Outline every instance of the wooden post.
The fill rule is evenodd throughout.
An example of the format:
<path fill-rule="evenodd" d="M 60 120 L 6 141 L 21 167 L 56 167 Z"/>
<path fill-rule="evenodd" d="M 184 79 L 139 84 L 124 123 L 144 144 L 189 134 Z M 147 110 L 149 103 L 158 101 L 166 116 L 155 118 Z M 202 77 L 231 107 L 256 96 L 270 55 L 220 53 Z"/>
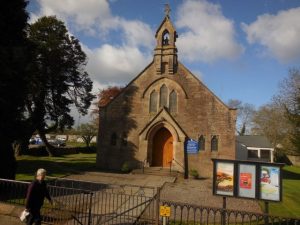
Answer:
<path fill-rule="evenodd" d="M 226 197 L 223 197 L 223 204 L 222 211 L 223 209 L 221 223 L 222 225 L 226 225 Z"/>
<path fill-rule="evenodd" d="M 269 223 L 269 202 L 267 201 L 264 202 L 265 208 L 265 212 L 264 210 L 265 215 L 264 222 L 265 220 L 265 225 L 268 225 Z"/>
<path fill-rule="evenodd" d="M 187 142 L 187 137 L 184 144 L 184 179 L 188 179 L 188 158 L 186 146 Z"/>
<path fill-rule="evenodd" d="M 156 223 L 154 224 L 159 225 L 160 211 L 160 187 L 157 188 L 156 201 Z"/>

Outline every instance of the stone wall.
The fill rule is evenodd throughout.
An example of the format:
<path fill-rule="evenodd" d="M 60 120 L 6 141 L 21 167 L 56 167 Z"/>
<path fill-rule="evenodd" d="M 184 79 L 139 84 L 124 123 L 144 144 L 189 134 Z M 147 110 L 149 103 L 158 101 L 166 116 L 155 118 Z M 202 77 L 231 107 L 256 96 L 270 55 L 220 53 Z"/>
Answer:
<path fill-rule="evenodd" d="M 292 165 L 296 166 L 300 166 L 300 156 L 298 155 L 287 155 L 288 158 L 292 164 Z"/>
<path fill-rule="evenodd" d="M 235 159 L 235 129 L 236 111 L 230 109 L 182 65 L 180 65 L 177 73 L 173 75 L 156 75 L 154 66 L 151 65 L 123 90 L 107 107 L 103 108 L 100 114 L 100 127 L 97 163 L 98 166 L 111 169 L 119 169 L 125 162 L 129 162 L 133 165 L 140 165 L 149 155 L 151 140 L 146 140 L 145 145 L 140 145 L 140 135 L 143 130 L 159 113 L 159 108 L 157 113 L 149 113 L 149 95 L 153 90 L 158 91 L 163 84 L 167 86 L 169 93 L 174 89 L 178 95 L 178 111 L 169 115 L 175 120 L 172 121 L 165 116 L 161 118 L 161 123 L 165 122 L 173 127 L 177 126 L 183 131 L 185 135 L 174 147 L 174 156 L 178 156 L 177 161 L 184 166 L 183 157 L 183 143 L 186 138 L 198 139 L 200 135 L 205 135 L 205 151 L 202 151 L 195 155 L 188 155 L 190 169 L 197 169 L 199 173 L 205 176 L 211 176 L 212 172 L 212 158 L 222 158 Z M 211 152 L 211 138 L 214 134 L 218 137 L 218 152 Z M 110 145 L 111 137 L 114 132 L 118 136 L 116 145 Z M 122 136 L 125 133 L 127 137 L 127 146 L 122 145 Z"/>

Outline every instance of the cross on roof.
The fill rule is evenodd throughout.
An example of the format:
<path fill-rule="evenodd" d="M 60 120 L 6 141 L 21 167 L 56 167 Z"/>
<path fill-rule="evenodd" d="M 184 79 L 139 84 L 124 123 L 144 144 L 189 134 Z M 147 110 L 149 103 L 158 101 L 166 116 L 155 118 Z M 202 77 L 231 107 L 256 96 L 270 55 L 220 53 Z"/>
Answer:
<path fill-rule="evenodd" d="M 169 16 L 169 14 L 171 10 L 169 4 L 165 4 L 165 10 L 164 11 L 166 16 Z"/>

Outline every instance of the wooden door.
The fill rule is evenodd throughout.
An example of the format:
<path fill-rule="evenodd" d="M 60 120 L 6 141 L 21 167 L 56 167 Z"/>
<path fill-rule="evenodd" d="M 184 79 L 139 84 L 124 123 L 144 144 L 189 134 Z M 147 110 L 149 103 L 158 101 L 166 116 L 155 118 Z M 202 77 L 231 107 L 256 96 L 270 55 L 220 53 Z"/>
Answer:
<path fill-rule="evenodd" d="M 173 157 L 173 138 L 171 133 L 165 128 L 160 128 L 162 129 L 158 130 L 153 139 L 152 159 L 152 166 L 154 166 L 169 167 Z"/>

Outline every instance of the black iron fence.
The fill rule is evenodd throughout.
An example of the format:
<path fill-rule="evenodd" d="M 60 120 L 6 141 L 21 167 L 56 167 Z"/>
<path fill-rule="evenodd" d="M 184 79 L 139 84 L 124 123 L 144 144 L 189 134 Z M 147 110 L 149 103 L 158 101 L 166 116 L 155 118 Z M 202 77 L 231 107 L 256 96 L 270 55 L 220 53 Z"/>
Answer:
<path fill-rule="evenodd" d="M 134 224 L 155 196 L 156 192 L 156 188 L 150 187 L 143 187 L 131 185 L 109 185 L 92 182 L 79 181 L 66 179 L 51 179 L 48 183 L 48 188 L 54 203 L 52 206 L 46 200 L 42 210 L 43 221 L 52 224 L 60 224 L 71 225 L 79 224 L 83 225 L 118 224 Z M 0 202 L 7 204 L 12 204 L 24 209 L 26 193 L 29 182 L 25 182 L 0 179 Z"/>
<path fill-rule="evenodd" d="M 75 220 L 77 222 L 75 224 L 91 224 L 91 212 L 92 198 L 93 194 L 92 192 L 80 189 L 68 188 L 48 185 L 48 189 L 53 200 L 53 205 L 45 201 L 45 203 L 41 211 L 43 221 L 52 224 L 74 224 Z M 25 203 L 26 194 L 29 182 L 25 182 L 9 180 L 0 179 L 0 202 L 16 205 L 20 210 L 24 209 Z"/>
<path fill-rule="evenodd" d="M 150 208 L 144 211 L 144 213 L 140 216 L 138 222 L 135 224 L 152 224 L 159 225 L 157 224 L 168 225 L 300 225 L 300 218 L 286 218 L 274 216 L 263 214 L 232 210 L 228 210 L 220 208 L 206 207 L 188 204 L 178 203 L 172 201 L 168 201 L 158 200 L 156 209 L 152 213 Z M 160 215 L 159 208 L 162 206 L 169 207 L 170 211 L 170 215 L 164 217 Z"/>
<path fill-rule="evenodd" d="M 152 187 L 142 187 L 131 185 L 106 185 L 93 182 L 77 181 L 65 179 L 57 179 L 49 182 L 49 191 L 54 201 L 53 206 L 46 202 L 42 210 L 43 220 L 49 224 L 82 225 L 125 225 L 134 224 L 138 225 L 142 224 L 146 225 L 151 224 L 162 225 L 200 225 L 204 224 L 209 225 L 217 224 L 224 225 L 239 224 L 237 225 L 251 224 L 300 225 L 300 219 L 275 217 L 263 214 L 239 211 L 227 210 L 220 208 L 205 207 L 194 205 L 178 203 L 171 201 L 165 201 L 160 199 L 160 190 Z M 0 179 L 0 202 L 6 204 L 14 205 L 22 209 L 24 208 L 26 191 L 29 184 L 28 182 L 13 181 Z M 170 207 L 170 215 L 166 216 L 162 216 L 161 211 L 161 206 L 165 206 Z"/>

